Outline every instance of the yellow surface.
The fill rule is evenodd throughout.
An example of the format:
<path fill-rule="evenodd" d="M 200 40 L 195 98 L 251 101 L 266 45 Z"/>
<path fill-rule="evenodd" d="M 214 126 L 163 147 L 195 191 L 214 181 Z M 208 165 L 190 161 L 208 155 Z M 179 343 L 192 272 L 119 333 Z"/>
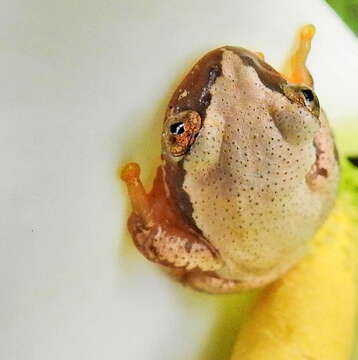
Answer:
<path fill-rule="evenodd" d="M 286 359 L 293 360 L 297 359 L 310 360 L 348 360 L 352 351 L 357 303 L 356 273 L 357 261 L 357 249 L 355 244 L 357 237 L 357 232 L 353 217 L 355 210 L 349 210 L 348 205 L 339 204 L 335 209 L 328 220 L 314 240 L 312 252 L 296 267 L 280 280 L 265 289 L 259 298 L 240 334 L 231 360 L 277 360 Z"/>

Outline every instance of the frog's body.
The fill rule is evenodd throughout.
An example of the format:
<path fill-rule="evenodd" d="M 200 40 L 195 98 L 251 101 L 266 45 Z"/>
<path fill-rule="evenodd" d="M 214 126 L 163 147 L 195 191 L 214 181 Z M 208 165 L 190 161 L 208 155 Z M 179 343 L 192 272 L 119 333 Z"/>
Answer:
<path fill-rule="evenodd" d="M 150 260 L 172 267 L 182 269 L 182 279 L 197 288 L 211 292 L 230 292 L 263 285 L 277 278 L 295 264 L 304 254 L 309 240 L 323 222 L 335 199 L 338 180 L 338 169 L 333 141 L 324 112 L 320 111 L 317 98 L 311 89 L 312 81 L 302 61 L 294 67 L 290 82 L 263 61 L 261 56 L 241 48 L 223 47 L 208 53 L 193 68 L 179 86 L 169 104 L 163 128 L 162 154 L 163 162 L 151 193 L 146 195 L 139 179 L 139 167 L 131 163 L 122 171 L 122 178 L 127 182 L 134 210 L 129 220 L 129 229 L 138 248 Z"/>

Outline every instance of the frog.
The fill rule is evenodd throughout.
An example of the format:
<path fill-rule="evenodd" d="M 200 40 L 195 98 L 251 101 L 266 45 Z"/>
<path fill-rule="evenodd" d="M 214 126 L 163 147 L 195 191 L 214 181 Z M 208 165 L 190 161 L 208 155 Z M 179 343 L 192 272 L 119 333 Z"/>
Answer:
<path fill-rule="evenodd" d="M 151 191 L 147 193 L 140 179 L 140 166 L 136 163 L 128 163 L 121 170 L 120 177 L 126 183 L 132 208 L 128 221 L 128 229 L 138 250 L 149 260 L 173 271 L 179 281 L 200 291 L 217 294 L 233 293 L 264 286 L 283 276 L 308 253 L 310 240 L 326 219 L 335 202 L 339 181 L 339 163 L 333 135 L 325 113 L 321 108 L 306 61 L 315 29 L 314 25 L 305 25 L 300 29 L 298 47 L 291 57 L 289 70 L 281 73 L 267 63 L 263 54 L 234 46 L 224 46 L 210 51 L 198 60 L 180 83 L 170 99 L 164 118 L 161 141 L 161 164 L 158 168 Z"/>

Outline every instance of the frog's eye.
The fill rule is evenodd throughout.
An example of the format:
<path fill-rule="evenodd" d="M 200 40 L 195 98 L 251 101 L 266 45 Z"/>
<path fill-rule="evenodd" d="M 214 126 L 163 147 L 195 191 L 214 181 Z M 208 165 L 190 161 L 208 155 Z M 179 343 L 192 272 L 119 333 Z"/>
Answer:
<path fill-rule="evenodd" d="M 308 110 L 312 112 L 312 114 L 319 118 L 320 112 L 320 108 L 319 101 L 316 95 L 312 89 L 306 86 L 296 85 L 286 85 L 283 90 L 285 95 L 291 100 L 297 103 L 304 105 Z"/>
<path fill-rule="evenodd" d="M 170 125 L 170 130 L 171 134 L 175 135 L 179 135 L 185 132 L 184 122 L 177 122 L 175 123 Z"/>
<path fill-rule="evenodd" d="M 308 89 L 303 89 L 301 90 L 304 97 L 307 102 L 312 102 L 314 99 L 314 95 L 312 91 L 313 90 L 306 88 Z"/>
<path fill-rule="evenodd" d="M 189 111 L 184 111 L 177 114 L 169 114 L 164 124 L 163 135 L 163 143 L 165 150 L 173 156 L 178 157 L 184 155 L 188 151 L 190 147 L 194 142 L 200 130 L 202 122 L 200 115 L 196 111 L 187 110 Z"/>

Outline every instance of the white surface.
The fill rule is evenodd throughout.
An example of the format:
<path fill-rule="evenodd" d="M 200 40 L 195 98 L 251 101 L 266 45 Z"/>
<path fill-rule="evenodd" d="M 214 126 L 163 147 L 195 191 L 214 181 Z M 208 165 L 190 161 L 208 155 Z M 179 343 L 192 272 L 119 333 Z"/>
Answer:
<path fill-rule="evenodd" d="M 295 30 L 304 23 L 315 23 L 318 30 L 310 60 L 310 67 L 316 80 L 317 92 L 328 113 L 334 119 L 358 114 L 357 90 L 358 56 L 357 41 L 325 4 L 318 1 L 248 1 L 160 1 L 77 1 L 3 0 L 0 4 L 0 163 L 2 167 L 0 182 L 0 312 L 0 360 L 141 359 L 193 359 L 204 343 L 217 314 L 215 298 L 185 290 L 170 281 L 133 249 L 124 230 L 127 213 L 124 189 L 115 178 L 116 166 L 128 159 L 139 161 L 148 173 L 159 155 L 159 129 L 166 100 L 180 77 L 197 58 L 211 48 L 225 44 L 239 45 L 264 52 L 267 60 L 276 66 L 282 64 L 292 46 Z"/>

